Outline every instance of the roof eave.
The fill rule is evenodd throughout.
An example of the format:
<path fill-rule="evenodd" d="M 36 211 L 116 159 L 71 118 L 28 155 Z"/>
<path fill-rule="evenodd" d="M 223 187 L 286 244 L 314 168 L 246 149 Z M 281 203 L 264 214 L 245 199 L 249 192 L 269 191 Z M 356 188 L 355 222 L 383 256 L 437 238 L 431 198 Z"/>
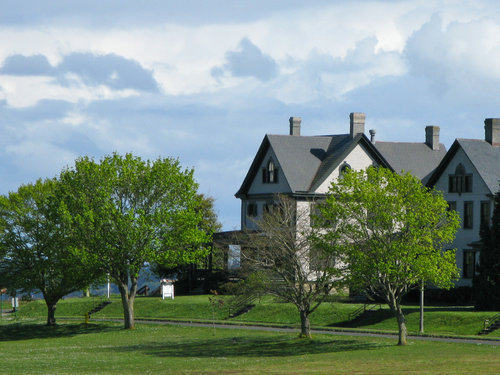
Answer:
<path fill-rule="evenodd" d="M 439 164 L 431 175 L 426 184 L 426 186 L 432 188 L 440 177 L 449 163 L 456 153 L 460 147 L 459 141 L 456 138 L 454 142 L 443 158 Z"/>
<path fill-rule="evenodd" d="M 241 198 L 245 197 L 247 193 L 251 183 L 256 175 L 258 171 L 259 166 L 263 159 L 267 150 L 270 146 L 270 142 L 267 133 L 263 139 L 255 157 L 254 158 L 252 163 L 249 169 L 241 186 L 234 196 L 237 198 Z"/>

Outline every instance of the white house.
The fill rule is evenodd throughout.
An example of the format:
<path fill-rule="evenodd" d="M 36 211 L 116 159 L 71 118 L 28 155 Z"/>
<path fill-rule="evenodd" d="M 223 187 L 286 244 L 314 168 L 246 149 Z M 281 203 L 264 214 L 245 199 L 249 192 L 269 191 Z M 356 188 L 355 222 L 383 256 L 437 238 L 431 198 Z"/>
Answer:
<path fill-rule="evenodd" d="M 290 131 L 288 135 L 266 135 L 236 196 L 241 200 L 241 230 L 255 229 L 255 222 L 273 202 L 276 193 L 285 194 L 297 200 L 298 206 L 309 210 L 311 202 L 324 197 L 332 180 L 336 179 L 345 168 L 364 169 L 371 165 L 380 165 L 397 172 L 408 171 L 421 179 L 424 184 L 442 191 L 452 210 L 457 210 L 463 222 L 450 248 L 457 248 L 457 265 L 461 270 L 461 277 L 456 286 L 470 286 L 479 260 L 478 246 L 480 238 L 479 233 L 482 223 L 490 222 L 493 208 L 493 194 L 500 189 L 500 119 L 485 119 L 485 140 L 467 139 L 456 139 L 448 152 L 439 141 L 439 126 L 429 126 L 425 127 L 425 142 L 383 142 L 375 140 L 375 130 L 370 130 L 370 140 L 365 135 L 365 115 L 361 113 L 350 113 L 350 132 L 345 134 L 310 136 L 301 136 L 301 118 L 290 117 Z"/>
<path fill-rule="evenodd" d="M 379 142 L 375 140 L 375 131 L 370 129 L 371 139 L 365 136 L 365 113 L 350 113 L 350 131 L 346 134 L 307 136 L 301 136 L 301 119 L 297 117 L 290 117 L 290 135 L 266 135 L 241 186 L 235 196 L 241 200 L 241 230 L 255 229 L 255 222 L 269 206 L 273 204 L 274 195 L 278 193 L 287 195 L 296 199 L 299 205 L 308 205 L 312 201 L 324 197 L 331 183 L 347 168 L 360 170 L 372 165 L 380 165 L 397 172 L 408 171 L 418 177 L 425 183 L 446 154 L 445 147 L 439 143 L 439 126 L 426 126 L 425 142 L 418 143 L 398 142 Z"/>
<path fill-rule="evenodd" d="M 485 223 L 490 223 L 493 209 L 493 195 L 500 190 L 500 119 L 489 119 L 484 120 L 485 128 L 485 140 L 473 139 L 456 139 L 450 149 L 428 181 L 428 186 L 433 186 L 438 190 L 443 191 L 451 209 L 456 210 L 461 216 L 461 227 L 457 233 L 456 238 L 450 248 L 457 248 L 457 265 L 461 270 L 461 277 L 456 286 L 470 286 L 477 267 L 479 258 L 480 228 Z"/>

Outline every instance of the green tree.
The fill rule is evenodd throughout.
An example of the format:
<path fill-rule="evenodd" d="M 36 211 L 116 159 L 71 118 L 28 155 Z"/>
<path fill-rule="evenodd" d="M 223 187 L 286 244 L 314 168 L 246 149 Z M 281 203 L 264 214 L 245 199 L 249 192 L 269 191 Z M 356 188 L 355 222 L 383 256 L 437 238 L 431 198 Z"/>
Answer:
<path fill-rule="evenodd" d="M 156 263 L 152 265 L 152 271 L 161 277 L 166 277 L 172 274 L 177 274 L 178 281 L 181 278 L 187 285 L 187 291 L 191 290 L 195 283 L 198 277 L 196 271 L 200 263 L 209 263 L 205 265 L 210 271 L 213 254 L 213 248 L 211 247 L 209 256 L 197 263 L 183 264 L 173 263 L 175 264 L 168 264 Z M 221 230 L 222 226 L 218 219 L 214 206 L 214 198 L 203 194 L 198 194 L 198 205 L 196 209 L 197 212 L 201 213 L 201 220 L 198 225 L 199 229 L 203 231 L 211 238 L 213 234 Z M 209 287 L 207 280 L 205 280 L 206 292 Z"/>
<path fill-rule="evenodd" d="M 76 240 L 99 269 L 109 274 L 118 287 L 121 295 L 124 314 L 124 324 L 127 329 L 134 328 L 134 303 L 139 273 L 146 263 L 157 262 L 172 264 L 185 264 L 194 262 L 206 255 L 207 251 L 202 245 L 209 241 L 209 237 L 199 226 L 202 219 L 201 211 L 197 210 L 200 203 L 192 170 L 181 170 L 178 160 L 169 158 L 145 161 L 128 153 L 123 157 L 115 153 L 102 159 L 99 163 L 87 157 L 77 158 L 74 168 L 69 168 L 61 172 L 62 191 L 65 195 L 67 218 L 76 229 L 75 235 Z"/>
<path fill-rule="evenodd" d="M 331 185 L 325 203 L 321 207 L 322 216 L 328 223 L 320 239 L 326 250 L 338 256 L 347 267 L 346 280 L 349 286 L 357 289 L 366 288 L 373 294 L 383 299 L 390 307 L 397 319 L 399 331 L 399 345 L 405 345 L 407 333 L 404 315 L 401 306 L 402 297 L 412 288 L 417 287 L 420 282 L 428 282 L 445 289 L 453 285 L 452 281 L 458 277 L 454 250 L 443 251 L 443 246 L 452 242 L 459 225 L 459 218 L 456 212 L 447 210 L 447 203 L 440 192 L 424 187 L 418 179 L 409 174 L 399 175 L 383 168 L 370 167 L 365 171 L 349 171 Z"/>
<path fill-rule="evenodd" d="M 497 192 L 494 197 L 494 210 L 491 225 L 486 224 L 481 229 L 481 240 L 482 244 L 480 252 L 479 263 L 479 273 L 474 279 L 474 293 L 476 300 L 475 304 L 476 308 L 483 310 L 500 310 L 500 215 L 500 192 Z"/>
<path fill-rule="evenodd" d="M 98 278 L 99 274 L 98 270 L 81 257 L 78 250 L 73 245 L 71 241 L 71 227 L 64 223 L 60 210 L 59 201 L 55 194 L 58 184 L 57 179 L 48 179 L 44 181 L 38 179 L 37 183 L 20 186 L 17 192 L 12 192 L 7 196 L 0 196 L 0 248 L 5 254 L 0 261 L 0 273 L 3 277 L 3 286 L 7 286 L 12 290 L 20 289 L 25 292 L 40 291 L 43 295 L 48 310 L 47 325 L 55 325 L 55 313 L 57 302 L 64 296 L 72 292 L 80 290 Z"/>
<path fill-rule="evenodd" d="M 332 267 L 335 260 L 331 253 L 318 251 L 313 242 L 317 230 L 310 225 L 310 202 L 304 202 L 298 203 L 293 199 L 279 194 L 276 198 L 276 206 L 264 214 L 262 218 L 256 221 L 258 228 L 258 233 L 252 232 L 248 233 L 241 252 L 242 263 L 248 273 L 258 273 L 264 282 L 261 284 L 266 292 L 277 297 L 281 300 L 294 304 L 299 312 L 301 324 L 301 330 L 300 337 L 310 338 L 310 314 L 314 312 L 332 291 L 340 274 L 340 268 Z"/>

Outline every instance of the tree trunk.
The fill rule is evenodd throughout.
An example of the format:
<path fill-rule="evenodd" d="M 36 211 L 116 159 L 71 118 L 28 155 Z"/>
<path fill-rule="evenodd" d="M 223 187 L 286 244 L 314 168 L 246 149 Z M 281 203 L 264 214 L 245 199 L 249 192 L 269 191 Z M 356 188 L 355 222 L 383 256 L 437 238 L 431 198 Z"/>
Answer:
<path fill-rule="evenodd" d="M 393 293 L 388 293 L 385 297 L 385 299 L 396 318 L 398 323 L 399 336 L 398 345 L 403 346 L 407 344 L 407 331 L 405 319 L 403 312 L 401 308 L 401 297 Z"/>
<path fill-rule="evenodd" d="M 132 278 L 131 281 L 131 287 L 129 292 L 128 285 L 122 282 L 118 284 L 122 302 L 124 317 L 124 329 L 135 329 L 134 310 L 134 305 L 135 297 L 137 289 L 137 278 Z"/>
<path fill-rule="evenodd" d="M 397 304 L 396 317 L 398 322 L 399 334 L 399 338 L 398 345 L 403 346 L 407 344 L 407 330 L 404 315 L 400 306 L 399 303 Z"/>
<path fill-rule="evenodd" d="M 46 300 L 47 310 L 48 311 L 47 316 L 47 326 L 52 326 L 56 324 L 55 314 L 57 302 L 53 302 L 49 301 Z"/>
<path fill-rule="evenodd" d="M 310 314 L 306 311 L 300 311 L 301 327 L 301 332 L 299 337 L 304 338 L 311 338 L 309 315 Z"/>

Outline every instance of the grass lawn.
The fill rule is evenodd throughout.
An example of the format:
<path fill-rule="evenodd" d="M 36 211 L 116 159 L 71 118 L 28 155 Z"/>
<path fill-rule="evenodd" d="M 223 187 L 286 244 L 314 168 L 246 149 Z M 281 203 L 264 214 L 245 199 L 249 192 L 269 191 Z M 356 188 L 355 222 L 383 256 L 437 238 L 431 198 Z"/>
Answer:
<path fill-rule="evenodd" d="M 286 303 L 278 303 L 269 297 L 264 298 L 252 309 L 248 312 L 235 318 L 228 318 L 228 309 L 226 305 L 213 310 L 206 295 L 196 296 L 180 296 L 173 300 L 150 297 L 137 297 L 135 305 L 135 318 L 169 319 L 182 320 L 211 321 L 213 311 L 216 320 L 228 322 L 242 323 L 281 324 L 292 326 L 299 326 L 300 321 L 296 307 Z M 330 327 L 351 328 L 397 332 L 397 323 L 387 306 L 383 305 L 381 310 L 369 313 L 354 321 L 348 319 L 349 314 L 362 305 L 356 304 L 335 302 L 322 304 L 311 316 L 312 327 Z M 426 307 L 425 314 L 425 333 L 444 335 L 476 335 L 482 328 L 484 319 L 493 316 L 495 312 L 478 312 L 469 307 Z M 79 317 L 83 320 L 84 313 L 100 302 L 99 298 L 74 298 L 61 301 L 58 305 L 56 312 L 56 318 L 67 317 Z M 21 305 L 18 316 L 22 319 L 31 318 L 38 319 L 45 318 L 46 308 L 44 301 L 34 301 L 29 303 Z M 95 318 L 123 318 L 120 298 L 114 295 L 112 304 L 93 316 Z M 419 311 L 418 306 L 405 306 L 405 312 L 409 334 L 418 334 L 419 326 Z M 487 336 L 495 339 L 500 337 L 500 329 Z"/>
<path fill-rule="evenodd" d="M 41 324 L 8 322 L 4 319 L 0 324 L 0 374 L 163 374 L 220 374 L 224 373 L 253 374 L 384 374 L 402 373 L 423 374 L 500 374 L 500 347 L 470 344 L 455 344 L 413 341 L 407 347 L 397 347 L 392 339 L 317 335 L 311 340 L 298 340 L 296 334 L 220 329 L 138 324 L 135 330 L 122 330 L 121 325 L 104 323 L 84 325 L 80 324 L 62 324 L 56 327 L 46 327 Z"/>

